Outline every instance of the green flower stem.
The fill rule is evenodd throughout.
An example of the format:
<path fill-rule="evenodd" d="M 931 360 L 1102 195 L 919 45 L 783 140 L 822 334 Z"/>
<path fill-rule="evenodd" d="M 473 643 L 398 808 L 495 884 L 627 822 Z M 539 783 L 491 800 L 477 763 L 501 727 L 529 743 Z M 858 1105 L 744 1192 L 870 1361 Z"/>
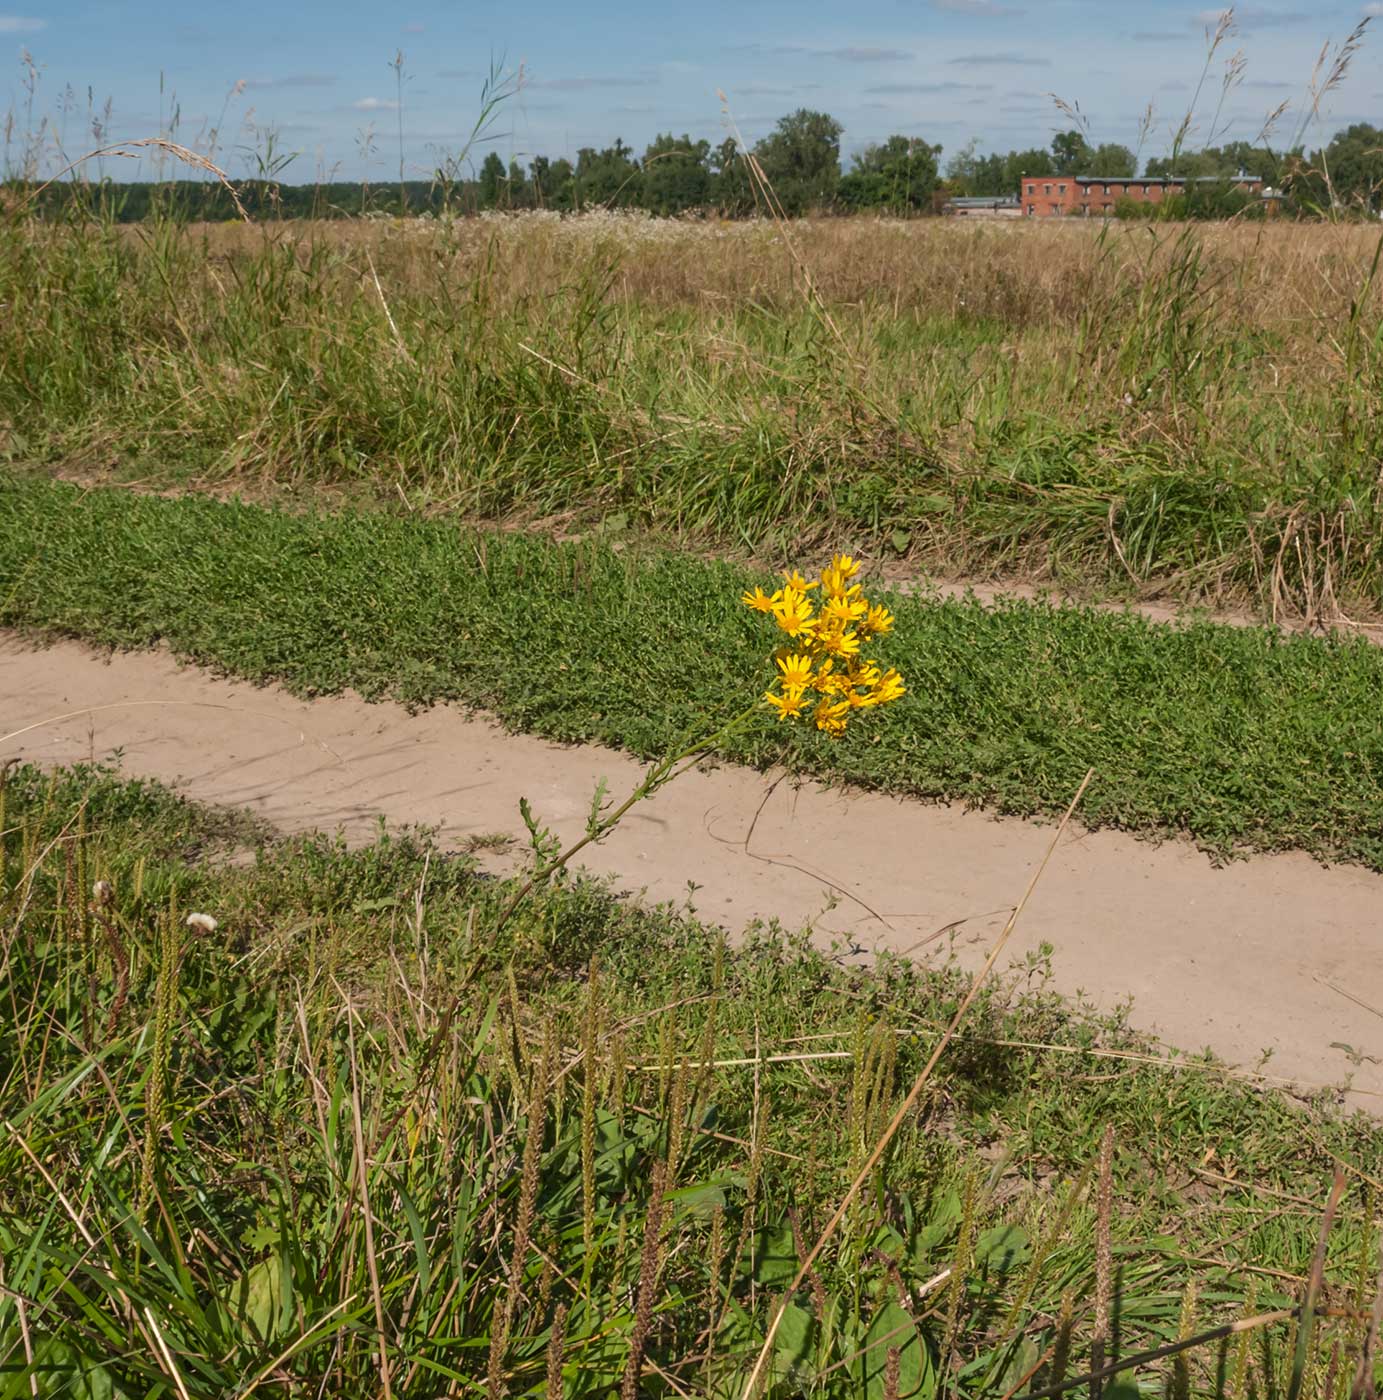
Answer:
<path fill-rule="evenodd" d="M 721 743 L 760 712 L 761 702 L 757 701 L 717 731 L 655 764 L 621 805 L 612 812 L 591 822 L 585 835 L 552 860 L 538 869 L 511 898 L 498 917 L 495 932 L 501 931 L 521 903 L 540 884 L 565 867 L 585 847 L 604 839 L 636 803 L 649 797 L 659 788 L 681 774 L 675 771 L 685 760 L 698 759 Z"/>

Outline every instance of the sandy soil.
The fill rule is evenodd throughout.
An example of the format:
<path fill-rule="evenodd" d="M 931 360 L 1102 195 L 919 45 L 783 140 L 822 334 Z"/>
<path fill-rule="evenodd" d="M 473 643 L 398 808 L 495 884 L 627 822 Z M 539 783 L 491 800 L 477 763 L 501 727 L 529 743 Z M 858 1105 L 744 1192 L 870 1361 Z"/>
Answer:
<path fill-rule="evenodd" d="M 196 799 L 250 808 L 285 830 L 320 827 L 367 839 L 377 819 L 439 826 L 448 845 L 495 833 L 524 836 L 517 803 L 522 795 L 563 838 L 580 834 L 595 782 L 603 776 L 618 799 L 639 781 L 640 765 L 613 750 L 558 747 L 442 706 L 418 715 L 351 696 L 302 702 L 281 691 L 217 679 L 156 653 L 102 656 L 74 643 L 37 650 L 12 637 L 0 638 L 0 759 L 16 754 L 47 764 L 120 754 L 127 772 L 166 780 Z M 1347 1101 L 1383 1113 L 1383 876 L 1353 867 L 1325 868 L 1301 853 L 1255 858 L 1218 869 L 1184 842 L 1153 843 L 1071 827 L 1028 907 L 1010 950 L 1014 964 L 1050 942 L 1054 987 L 1112 1009 L 1132 999 L 1134 1024 L 1189 1052 L 1209 1048 L 1231 1063 L 1310 1086 L 1352 1084 Z M 690 773 L 638 808 L 584 863 L 653 900 L 691 901 L 700 916 L 737 932 L 755 918 L 811 926 L 822 943 L 843 940 L 856 957 L 882 947 L 979 963 L 1051 840 L 1052 827 L 872 794 L 842 792 L 728 766 Z"/>

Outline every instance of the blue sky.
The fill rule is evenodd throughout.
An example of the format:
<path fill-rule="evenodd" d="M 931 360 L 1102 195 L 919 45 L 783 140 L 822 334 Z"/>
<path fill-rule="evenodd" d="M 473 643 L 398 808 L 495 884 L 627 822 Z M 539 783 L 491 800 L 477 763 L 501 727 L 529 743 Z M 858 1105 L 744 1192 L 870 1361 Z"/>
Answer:
<path fill-rule="evenodd" d="M 321 0 L 241 0 L 200 10 L 165 0 L 139 5 L 93 0 L 9 0 L 30 8 L 0 10 L 0 95 L 24 122 L 26 97 L 21 56 L 27 50 L 40 68 L 35 105 L 73 155 L 90 146 L 86 97 L 112 105 L 111 136 L 129 138 L 158 134 L 176 96 L 184 142 L 222 121 L 221 152 L 233 174 L 248 174 L 246 152 L 275 127 L 281 147 L 299 154 L 283 178 L 306 181 L 333 169 L 341 179 L 391 178 L 398 166 L 398 89 L 390 61 L 403 51 L 403 155 L 408 174 L 425 177 L 441 152 L 458 150 L 472 124 L 490 60 L 523 67 L 523 86 L 494 129 L 493 147 L 504 156 L 565 155 L 621 137 L 639 149 L 660 130 L 723 139 L 722 89 L 740 130 L 751 140 L 766 133 L 780 114 L 802 105 L 824 109 L 844 123 L 846 152 L 895 132 L 924 137 L 951 153 L 974 138 L 982 151 L 1047 144 L 1063 122 L 1049 94 L 1080 104 L 1094 139 L 1136 144 L 1140 116 L 1151 100 L 1158 116 L 1143 155 L 1159 155 L 1185 112 L 1204 61 L 1205 30 L 1219 12 L 1171 0 L 856 0 L 848 6 L 778 0 L 715 0 L 660 6 L 626 0 L 470 5 L 434 0 L 398 0 L 397 6 Z M 1236 8 L 1238 31 L 1221 56 L 1242 49 L 1247 69 L 1225 108 L 1220 136 L 1253 140 L 1268 112 L 1287 98 L 1299 109 L 1321 44 L 1341 40 L 1366 13 L 1378 16 L 1345 86 L 1324 105 L 1324 132 L 1357 120 L 1383 120 L 1383 0 L 1284 0 Z M 1215 73 L 1201 102 L 1199 133 L 1207 135 L 1220 84 Z M 1278 128 L 1283 141 L 1297 129 L 1291 113 Z M 109 174 L 139 174 L 132 161 Z"/>

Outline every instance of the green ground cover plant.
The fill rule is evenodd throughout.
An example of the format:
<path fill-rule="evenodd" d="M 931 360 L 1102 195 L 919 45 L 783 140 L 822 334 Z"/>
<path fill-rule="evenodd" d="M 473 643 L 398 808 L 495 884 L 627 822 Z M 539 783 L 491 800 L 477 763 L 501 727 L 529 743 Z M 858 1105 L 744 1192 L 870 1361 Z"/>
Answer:
<path fill-rule="evenodd" d="M 408 830 L 353 851 L 322 835 L 281 840 L 248 818 L 206 810 L 97 766 L 47 772 L 6 768 L 0 819 L 0 1393 L 87 1396 L 378 1395 L 707 1396 L 738 1400 L 773 1311 L 787 1303 L 759 1393 L 774 1397 L 1016 1396 L 1080 1379 L 1095 1358 L 1126 1366 L 1106 1393 L 1339 1400 L 1375 1380 L 1365 1344 L 1377 1277 L 1379 1124 L 1259 1091 L 1210 1063 L 1161 1061 L 1117 1020 L 1098 1020 L 1042 992 L 1040 980 L 987 988 L 844 1222 L 796 1295 L 783 1297 L 800 1261 L 955 1009 L 967 979 L 894 959 L 854 968 L 772 928 L 732 944 L 682 910 L 637 908 L 580 879 L 541 886 L 501 925 L 512 887 Z M 1138 1351 L 1187 1343 L 1219 1326 L 1209 1339 L 1137 1368 Z"/>
<path fill-rule="evenodd" d="M 168 646 L 176 656 L 256 681 L 279 681 L 302 695 L 354 690 L 416 706 L 448 700 L 486 708 L 511 726 L 563 741 L 597 741 L 660 759 L 688 735 L 707 734 L 744 708 L 747 677 L 770 681 L 760 617 L 737 602 L 742 589 L 775 582 L 765 571 L 642 547 L 619 531 L 560 544 L 541 534 L 486 532 L 416 515 L 295 513 L 197 497 L 167 499 L 115 489 L 93 490 L 14 473 L 0 481 L 0 624 L 117 647 Z M 906 677 L 908 692 L 838 744 L 770 717 L 725 741 L 726 756 L 928 798 L 954 799 L 1021 814 L 1060 814 L 1089 767 L 1097 774 L 1081 805 L 1082 821 L 1149 834 L 1185 833 L 1214 853 L 1294 848 L 1383 869 L 1383 794 L 1380 784 L 1383 653 L 1369 644 L 1202 623 L 1171 626 L 1100 610 L 1011 601 L 996 605 L 880 594 L 899 619 L 886 656 Z"/>
<path fill-rule="evenodd" d="M 1383 611 L 1378 460 L 1383 439 L 1383 344 L 1376 230 L 1343 224 L 1122 228 L 835 220 L 733 225 L 597 213 L 568 221 L 547 213 L 470 220 L 184 227 L 170 220 L 121 229 L 93 215 L 56 226 L 13 217 L 0 222 L 0 452 L 12 462 L 58 464 L 77 473 L 309 492 L 331 489 L 437 505 L 484 520 L 612 515 L 687 544 L 792 557 L 803 545 L 851 539 L 957 575 L 1055 578 L 1075 587 L 1245 601 L 1271 614 L 1379 616 Z"/>

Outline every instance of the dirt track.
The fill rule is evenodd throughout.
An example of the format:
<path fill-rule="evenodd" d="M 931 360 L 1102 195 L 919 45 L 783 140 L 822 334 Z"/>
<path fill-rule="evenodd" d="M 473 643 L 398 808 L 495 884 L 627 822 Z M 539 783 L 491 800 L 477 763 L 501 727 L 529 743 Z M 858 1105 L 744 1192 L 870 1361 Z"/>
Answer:
<path fill-rule="evenodd" d="M 540 818 L 566 838 L 581 832 L 594 784 L 603 775 L 618 798 L 636 783 L 642 769 L 625 755 L 598 748 L 567 748 L 512 734 L 447 707 L 417 715 L 350 696 L 302 702 L 281 691 L 216 679 L 157 654 L 121 654 L 109 661 L 74 643 L 39 650 L 0 636 L 0 736 L 0 759 L 16 754 L 47 764 L 122 753 L 126 772 L 163 779 L 201 800 L 250 807 L 285 830 L 321 827 L 367 838 L 377 819 L 439 826 L 448 844 L 499 831 L 522 837 L 517 799 L 527 795 Z M 1010 951 L 1019 964 L 1044 941 L 1053 944 L 1053 985 L 1110 1009 L 1132 998 L 1134 1023 L 1191 1052 L 1206 1048 L 1250 1070 L 1271 1050 L 1264 1072 L 1311 1086 L 1354 1082 L 1348 1101 L 1383 1113 L 1383 877 L 1355 867 L 1324 868 L 1303 854 L 1260 857 L 1219 869 L 1185 843 L 1153 845 L 1120 834 L 1072 828 L 1033 897 Z M 856 948 L 946 952 L 951 939 L 962 962 L 977 966 L 1051 840 L 1051 827 L 871 794 L 844 793 L 729 767 L 689 774 L 642 806 L 584 863 L 655 900 L 693 901 L 699 915 L 736 931 L 755 918 L 812 925 L 821 941 L 846 940 Z"/>

